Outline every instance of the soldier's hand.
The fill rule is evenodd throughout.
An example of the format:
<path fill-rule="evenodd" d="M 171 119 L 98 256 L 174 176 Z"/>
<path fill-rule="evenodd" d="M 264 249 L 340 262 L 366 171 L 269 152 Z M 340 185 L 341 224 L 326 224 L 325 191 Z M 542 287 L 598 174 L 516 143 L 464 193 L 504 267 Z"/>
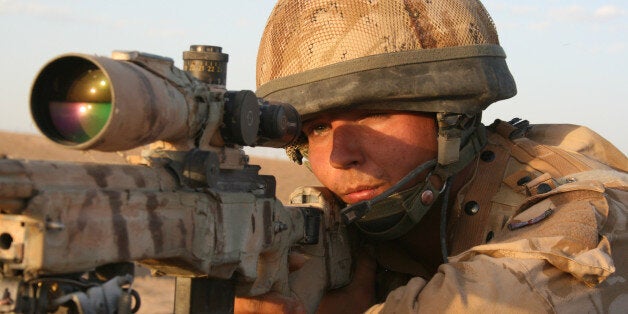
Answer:
<path fill-rule="evenodd" d="M 276 292 L 270 292 L 260 296 L 248 298 L 236 297 L 234 307 L 234 313 L 241 314 L 261 314 L 266 313 L 270 314 L 283 313 L 297 314 L 306 313 L 305 306 L 301 300 L 292 297 L 288 297 Z M 306 257 L 302 254 L 293 252 L 288 255 L 288 264 L 290 272 L 300 269 L 306 261 Z"/>
<path fill-rule="evenodd" d="M 299 299 L 284 296 L 276 292 L 271 292 L 261 296 L 250 298 L 236 298 L 235 300 L 234 313 L 243 314 L 249 313 L 251 314 L 266 313 L 270 314 L 283 313 L 292 313 L 297 314 L 306 313 L 304 304 Z"/>
<path fill-rule="evenodd" d="M 345 287 L 328 292 L 321 301 L 317 313 L 340 313 L 344 314 L 355 313 L 362 313 L 375 304 L 375 290 L 376 268 L 376 261 L 366 253 L 363 252 L 357 255 L 355 269 L 351 283 Z"/>
<path fill-rule="evenodd" d="M 355 271 L 351 283 L 345 287 L 328 292 L 321 301 L 318 308 L 317 313 L 339 313 L 343 314 L 356 313 L 361 313 L 365 311 L 374 304 L 375 296 L 375 281 L 376 263 L 374 259 L 365 253 L 360 253 L 356 258 Z M 275 292 L 271 292 L 261 296 L 250 298 L 236 298 L 234 312 L 237 313 L 306 313 L 306 308 L 302 301 L 296 298 L 288 297 Z M 289 255 L 289 269 L 292 271 L 299 269 L 305 262 L 303 255 L 297 253 Z"/>

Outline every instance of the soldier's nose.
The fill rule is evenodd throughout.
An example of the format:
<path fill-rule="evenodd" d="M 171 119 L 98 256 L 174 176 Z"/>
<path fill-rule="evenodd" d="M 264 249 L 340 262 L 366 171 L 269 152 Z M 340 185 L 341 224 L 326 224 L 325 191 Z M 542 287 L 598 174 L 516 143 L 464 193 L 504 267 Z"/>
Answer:
<path fill-rule="evenodd" d="M 353 167 L 361 164 L 364 160 L 364 156 L 361 149 L 360 132 L 359 127 L 348 125 L 340 125 L 332 129 L 333 140 L 330 155 L 330 163 L 333 168 L 343 169 Z"/>

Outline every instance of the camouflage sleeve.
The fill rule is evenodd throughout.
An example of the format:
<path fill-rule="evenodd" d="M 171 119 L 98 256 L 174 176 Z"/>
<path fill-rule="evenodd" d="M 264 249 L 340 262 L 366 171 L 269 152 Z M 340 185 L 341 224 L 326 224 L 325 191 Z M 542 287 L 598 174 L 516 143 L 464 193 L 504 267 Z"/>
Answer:
<path fill-rule="evenodd" d="M 628 305 L 628 273 L 626 266 L 628 259 L 628 236 L 626 232 L 628 213 L 628 182 L 623 174 L 616 179 L 606 180 L 603 185 L 597 180 L 581 180 L 575 183 L 561 186 L 544 199 L 539 199 L 510 220 L 514 230 L 506 229 L 489 244 L 480 245 L 451 258 L 448 264 L 441 265 L 436 275 L 428 282 L 420 278 L 414 278 L 406 285 L 390 293 L 384 303 L 372 307 L 367 313 L 448 312 L 478 312 L 484 310 L 495 312 L 597 312 L 609 313 L 624 312 Z M 526 222 L 543 217 L 534 223 Z"/>

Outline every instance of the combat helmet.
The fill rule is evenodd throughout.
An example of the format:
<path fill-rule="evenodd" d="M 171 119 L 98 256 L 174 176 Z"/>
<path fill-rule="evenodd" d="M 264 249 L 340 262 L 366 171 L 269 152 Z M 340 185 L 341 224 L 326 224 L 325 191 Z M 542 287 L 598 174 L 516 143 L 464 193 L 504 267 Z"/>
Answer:
<path fill-rule="evenodd" d="M 434 112 L 439 130 L 438 160 L 424 165 L 410 174 L 432 167 L 432 172 L 446 181 L 478 155 L 486 141 L 480 121 L 481 111 L 493 102 L 516 95 L 516 87 L 505 61 L 505 53 L 500 46 L 493 21 L 482 4 L 476 0 L 279 0 L 269 18 L 260 43 L 257 62 L 257 95 L 268 100 L 293 104 L 305 121 L 323 111 L 355 108 Z M 402 195 L 404 211 L 376 210 L 375 205 L 399 191 L 393 190 L 372 200 L 348 208 L 342 213 L 348 222 L 356 222 L 367 234 L 384 239 L 398 237 L 420 220 L 432 204 L 424 204 L 420 197 L 427 189 L 437 194 L 441 192 L 426 184 Z M 298 163 L 307 152 L 307 144 L 288 147 L 288 154 Z M 391 225 L 374 229 L 367 223 L 402 214 L 403 218 L 398 219 Z"/>

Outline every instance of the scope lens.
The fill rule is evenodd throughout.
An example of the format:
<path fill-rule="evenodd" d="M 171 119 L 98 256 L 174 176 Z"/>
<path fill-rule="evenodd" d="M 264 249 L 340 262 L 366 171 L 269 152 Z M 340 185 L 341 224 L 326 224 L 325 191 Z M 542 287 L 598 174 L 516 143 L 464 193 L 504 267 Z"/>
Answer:
<path fill-rule="evenodd" d="M 69 87 L 65 99 L 57 100 L 51 100 L 49 103 L 49 110 L 51 121 L 53 125 L 61 137 L 71 142 L 82 143 L 91 139 L 99 133 L 105 125 L 109 118 L 111 113 L 111 98 L 110 83 L 102 71 L 98 69 L 88 70 L 76 79 Z"/>
<path fill-rule="evenodd" d="M 31 93 L 31 113 L 39 129 L 49 138 L 59 143 L 72 146 L 85 143 L 95 138 L 105 127 L 112 113 L 112 88 L 110 82 L 105 73 L 93 62 L 81 57 L 70 56 L 56 59 L 44 67 L 36 79 Z"/>

